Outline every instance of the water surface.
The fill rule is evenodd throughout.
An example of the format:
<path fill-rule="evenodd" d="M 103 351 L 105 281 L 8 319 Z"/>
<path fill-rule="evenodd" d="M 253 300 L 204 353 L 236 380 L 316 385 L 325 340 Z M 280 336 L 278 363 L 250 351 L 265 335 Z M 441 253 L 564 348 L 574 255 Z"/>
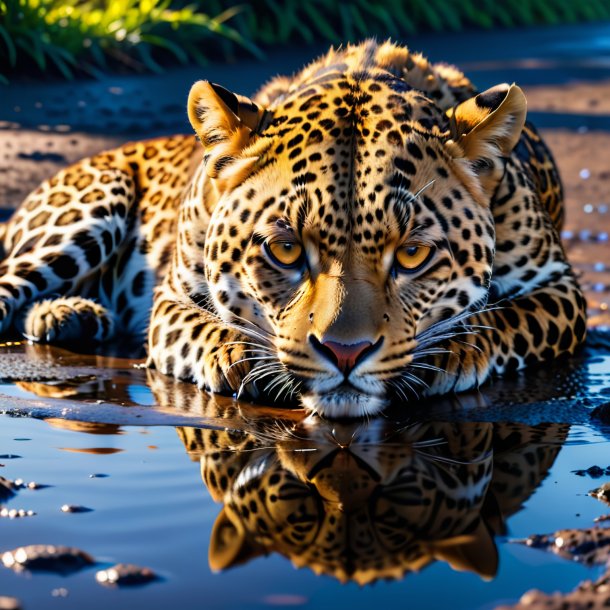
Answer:
<path fill-rule="evenodd" d="M 589 418 L 592 407 L 604 403 L 610 368 L 602 352 L 586 352 L 579 361 L 493 385 L 483 393 L 426 405 L 407 413 L 402 407 L 368 423 L 308 421 L 299 410 L 263 409 L 208 395 L 134 366 L 132 361 L 82 357 L 28 346 L 29 381 L 13 382 L 11 375 L 23 374 L 23 345 L 2 347 L 4 383 L 0 384 L 0 449 L 1 459 L 0 476 L 50 485 L 38 490 L 20 489 L 5 507 L 35 511 L 35 515 L 18 519 L 0 518 L 0 552 L 31 544 L 61 544 L 80 548 L 94 557 L 97 565 L 69 575 L 40 572 L 16 573 L 0 565 L 0 594 L 18 597 L 26 609 L 177 608 L 366 607 L 382 604 L 386 607 L 486 609 L 517 601 L 528 589 L 569 592 L 585 579 L 597 579 L 605 567 L 588 567 L 510 541 L 569 527 L 587 528 L 608 508 L 585 494 L 609 478 L 594 479 L 571 472 L 595 465 L 610 466 L 607 427 Z M 106 588 L 95 582 L 96 571 L 120 562 L 150 567 L 160 579 L 140 587 Z M 65 503 L 93 509 L 83 513 L 62 513 Z"/>

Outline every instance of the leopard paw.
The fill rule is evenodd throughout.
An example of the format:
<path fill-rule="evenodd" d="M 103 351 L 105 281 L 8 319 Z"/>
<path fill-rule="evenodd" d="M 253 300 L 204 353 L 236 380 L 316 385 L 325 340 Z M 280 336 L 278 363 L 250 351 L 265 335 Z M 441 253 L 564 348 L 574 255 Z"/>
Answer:
<path fill-rule="evenodd" d="M 213 346 L 204 352 L 203 361 L 203 371 L 204 385 L 213 392 L 218 393 L 235 392 L 253 397 L 257 395 L 256 388 L 252 383 L 248 383 L 248 378 L 257 360 L 253 360 L 254 354 L 249 350 L 248 337 L 235 333 L 231 333 L 222 344 Z"/>
<path fill-rule="evenodd" d="M 13 314 L 13 310 L 11 306 L 4 300 L 0 299 L 0 335 L 8 331 L 11 326 Z"/>
<path fill-rule="evenodd" d="M 22 331 L 25 337 L 32 341 L 42 343 L 59 343 L 72 342 L 76 340 L 94 343 L 109 339 L 115 330 L 112 317 L 104 307 L 90 300 L 77 297 L 68 297 L 37 302 L 28 310 L 23 321 L 23 327 Z"/>

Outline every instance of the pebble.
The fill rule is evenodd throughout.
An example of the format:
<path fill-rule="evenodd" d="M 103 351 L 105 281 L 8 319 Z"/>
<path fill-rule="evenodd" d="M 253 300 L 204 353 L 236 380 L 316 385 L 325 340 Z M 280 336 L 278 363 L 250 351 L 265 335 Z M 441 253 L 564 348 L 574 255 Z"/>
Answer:
<path fill-rule="evenodd" d="M 158 579 L 157 575 L 150 569 L 145 567 L 141 567 L 133 564 L 117 564 L 104 570 L 101 570 L 96 573 L 96 579 L 100 584 L 107 585 L 116 585 L 120 586 L 129 585 L 140 585 L 148 583 Z"/>
<path fill-rule="evenodd" d="M 75 572 L 87 566 L 95 563 L 94 559 L 88 554 L 77 548 L 58 545 L 30 545 L 2 553 L 2 562 L 5 567 L 18 571 L 31 570 L 38 570 L 66 574 Z"/>
<path fill-rule="evenodd" d="M 0 509 L 0 518 L 7 518 L 11 519 L 27 517 L 35 516 L 36 514 L 33 510 L 17 509 L 9 509 L 4 507 Z"/>
<path fill-rule="evenodd" d="M 605 475 L 610 475 L 610 465 L 605 469 L 597 465 L 594 465 L 584 470 L 582 469 L 571 471 L 575 474 L 579 476 L 585 476 L 587 475 L 593 478 L 598 478 Z"/>
<path fill-rule="evenodd" d="M 598 488 L 591 490 L 588 494 L 589 496 L 594 497 L 599 500 L 610 506 L 610 483 L 605 483 Z"/>
<path fill-rule="evenodd" d="M 22 607 L 18 599 L 12 597 L 0 596 L 0 610 L 21 610 Z"/>
<path fill-rule="evenodd" d="M 591 528 L 559 530 L 551 534 L 539 535 L 533 535 L 525 539 L 516 539 L 511 541 L 531 547 L 549 551 L 562 557 L 572 559 L 587 565 L 603 565 L 607 560 L 608 546 L 610 542 L 610 530 L 606 527 L 595 526 Z"/>
<path fill-rule="evenodd" d="M 80 505 L 63 504 L 60 510 L 65 513 L 82 513 L 91 512 L 93 509 Z"/>
<path fill-rule="evenodd" d="M 610 402 L 598 406 L 592 410 L 590 415 L 591 419 L 598 420 L 605 424 L 610 424 Z"/>
<path fill-rule="evenodd" d="M 11 480 L 0 476 L 0 501 L 4 500 L 13 496 L 17 490 L 22 489 L 38 490 L 48 487 L 48 485 L 39 484 L 33 481 L 26 483 L 23 479 L 19 478 L 12 481 Z"/>
<path fill-rule="evenodd" d="M 590 170 L 586 168 L 584 168 L 580 170 L 579 174 L 580 178 L 584 180 L 588 179 L 591 175 Z"/>
<path fill-rule="evenodd" d="M 0 477 L 0 501 L 4 501 L 12 497 L 16 494 L 16 487 L 14 482 L 1 476 Z"/>
<path fill-rule="evenodd" d="M 50 486 L 43 484 L 39 484 L 33 481 L 28 483 L 27 483 L 26 487 L 31 490 L 34 490 L 43 489 Z"/>

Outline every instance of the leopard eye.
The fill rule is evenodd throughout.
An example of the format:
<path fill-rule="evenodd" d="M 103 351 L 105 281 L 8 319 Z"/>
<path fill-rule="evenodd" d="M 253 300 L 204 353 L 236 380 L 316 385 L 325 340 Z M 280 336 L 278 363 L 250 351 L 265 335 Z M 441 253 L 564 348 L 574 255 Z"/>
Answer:
<path fill-rule="evenodd" d="M 414 244 L 410 245 L 406 245 L 396 251 L 396 262 L 398 270 L 410 273 L 416 272 L 426 264 L 430 258 L 433 251 L 432 247 L 420 244 Z"/>
<path fill-rule="evenodd" d="M 284 268 L 296 268 L 302 263 L 303 247 L 299 243 L 292 241 L 273 241 L 271 242 L 265 242 L 264 246 L 267 254 L 272 261 L 277 265 Z"/>

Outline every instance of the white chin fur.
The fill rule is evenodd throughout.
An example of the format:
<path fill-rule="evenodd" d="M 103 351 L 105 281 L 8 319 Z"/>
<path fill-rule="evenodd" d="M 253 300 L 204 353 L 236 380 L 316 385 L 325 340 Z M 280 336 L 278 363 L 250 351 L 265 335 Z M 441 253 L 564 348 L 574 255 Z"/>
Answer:
<path fill-rule="evenodd" d="M 357 418 L 375 415 L 384 409 L 390 402 L 382 397 L 363 394 L 355 392 L 332 392 L 320 395 L 312 394 L 303 395 L 301 398 L 303 404 L 306 409 L 321 416 L 332 419 L 337 418 Z"/>

